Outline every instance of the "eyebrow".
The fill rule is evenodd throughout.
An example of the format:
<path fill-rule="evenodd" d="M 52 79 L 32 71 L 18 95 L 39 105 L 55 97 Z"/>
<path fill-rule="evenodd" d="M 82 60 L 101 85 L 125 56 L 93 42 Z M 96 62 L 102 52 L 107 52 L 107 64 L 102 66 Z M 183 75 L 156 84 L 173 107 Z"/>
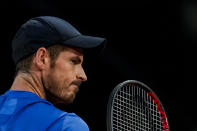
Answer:
<path fill-rule="evenodd" d="M 77 63 L 82 63 L 83 62 L 81 58 L 78 56 L 74 56 L 70 58 L 73 59 L 77 60 Z"/>

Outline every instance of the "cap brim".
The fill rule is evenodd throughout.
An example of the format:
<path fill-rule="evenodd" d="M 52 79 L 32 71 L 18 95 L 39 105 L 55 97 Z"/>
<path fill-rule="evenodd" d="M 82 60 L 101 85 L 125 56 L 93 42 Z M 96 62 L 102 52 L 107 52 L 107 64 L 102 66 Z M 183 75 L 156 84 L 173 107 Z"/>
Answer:
<path fill-rule="evenodd" d="M 96 49 L 97 51 L 95 53 L 97 52 L 98 54 L 105 46 L 106 40 L 105 38 L 97 37 L 82 35 L 78 35 L 80 36 L 77 36 L 63 42 L 63 44 L 75 47 L 82 48 L 86 50 L 92 49 Z"/>

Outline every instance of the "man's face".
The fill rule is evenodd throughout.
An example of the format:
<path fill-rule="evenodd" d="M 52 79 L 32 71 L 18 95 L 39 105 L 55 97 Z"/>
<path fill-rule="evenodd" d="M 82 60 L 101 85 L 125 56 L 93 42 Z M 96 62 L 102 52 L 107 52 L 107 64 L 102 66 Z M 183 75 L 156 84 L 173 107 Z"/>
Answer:
<path fill-rule="evenodd" d="M 81 49 L 77 48 L 69 48 L 69 46 L 67 50 L 60 53 L 56 61 L 55 62 L 55 66 L 49 68 L 45 74 L 45 80 L 43 77 L 43 82 L 48 96 L 47 96 L 49 100 L 55 103 L 64 103 L 68 104 L 72 102 L 73 102 L 74 99 L 81 83 L 82 82 L 87 80 L 87 78 L 82 66 L 83 60 L 83 54 Z"/>

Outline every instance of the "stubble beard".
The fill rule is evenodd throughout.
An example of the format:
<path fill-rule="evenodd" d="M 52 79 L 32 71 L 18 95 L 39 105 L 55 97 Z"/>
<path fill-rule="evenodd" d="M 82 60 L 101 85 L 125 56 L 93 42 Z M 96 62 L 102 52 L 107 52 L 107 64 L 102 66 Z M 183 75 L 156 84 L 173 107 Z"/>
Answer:
<path fill-rule="evenodd" d="M 53 99 L 50 101 L 54 101 L 54 103 L 59 104 L 59 103 L 66 104 L 70 104 L 74 101 L 77 91 L 68 91 L 68 88 L 70 87 L 67 87 L 63 86 L 65 87 L 55 84 L 51 84 L 50 86 L 52 87 L 48 89 L 49 94 L 51 94 L 50 99 Z"/>
<path fill-rule="evenodd" d="M 61 82 L 56 80 L 57 79 L 55 79 L 49 74 L 47 77 L 47 81 L 46 79 L 44 84 L 43 82 L 43 84 L 46 94 L 47 100 L 53 103 L 54 104 L 58 104 L 60 103 L 65 104 L 69 104 L 73 102 L 75 98 L 76 94 L 79 91 L 77 90 L 71 93 L 70 93 L 68 89 L 69 87 L 67 86 L 65 87 L 66 84 L 65 83 L 61 84 Z"/>

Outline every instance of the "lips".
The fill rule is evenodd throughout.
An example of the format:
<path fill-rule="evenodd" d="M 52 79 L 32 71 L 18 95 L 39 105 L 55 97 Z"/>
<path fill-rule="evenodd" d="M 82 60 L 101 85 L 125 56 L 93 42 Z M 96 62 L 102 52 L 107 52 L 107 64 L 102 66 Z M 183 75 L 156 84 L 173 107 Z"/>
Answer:
<path fill-rule="evenodd" d="M 81 85 L 77 84 L 73 84 L 74 88 L 74 92 L 77 93 L 79 90 L 79 86 Z"/>
<path fill-rule="evenodd" d="M 79 88 L 82 82 L 80 81 L 74 81 L 70 84 L 69 88 L 70 86 L 70 90 L 71 90 L 76 94 L 79 90 Z"/>
<path fill-rule="evenodd" d="M 79 90 L 79 86 L 75 85 L 71 86 L 74 88 L 71 89 L 73 89 L 76 94 Z"/>
<path fill-rule="evenodd" d="M 76 85 L 78 88 L 81 84 L 81 82 L 79 81 L 74 81 L 70 84 L 72 85 Z"/>

